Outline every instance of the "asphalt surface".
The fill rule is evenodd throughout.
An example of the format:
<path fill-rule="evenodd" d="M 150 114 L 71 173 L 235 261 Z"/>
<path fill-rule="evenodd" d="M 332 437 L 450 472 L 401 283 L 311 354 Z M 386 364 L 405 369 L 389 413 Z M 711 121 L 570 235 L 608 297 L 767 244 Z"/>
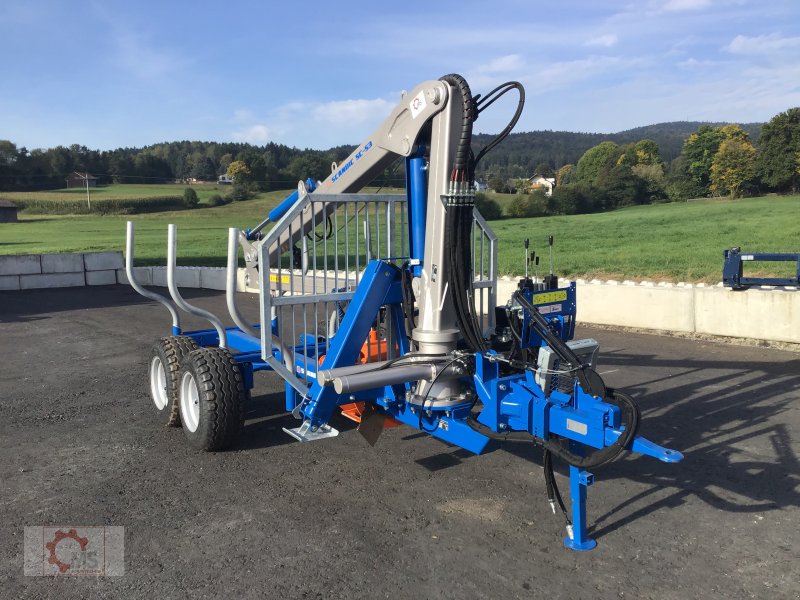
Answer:
<path fill-rule="evenodd" d="M 344 430 L 339 437 L 308 444 L 295 443 L 280 427 L 297 423 L 283 412 L 282 382 L 272 374 L 258 375 L 242 441 L 233 451 L 210 454 L 189 450 L 182 431 L 156 425 L 147 388 L 146 363 L 152 342 L 169 331 L 166 311 L 122 286 L 0 294 L 0 598 L 240 598 L 658 598 L 800 598 L 800 356 L 784 351 L 584 328 L 578 334 L 601 341 L 599 369 L 609 384 L 627 390 L 639 401 L 643 414 L 642 435 L 686 453 L 685 462 L 672 465 L 633 455 L 595 471 L 597 482 L 589 491 L 588 517 L 599 545 L 593 552 L 579 553 L 563 548 L 564 524 L 546 505 L 540 452 L 532 447 L 499 447 L 476 457 L 405 427 L 388 430 L 373 449 L 341 418 L 334 423 Z M 23 577 L 23 526 L 72 524 L 125 526 L 125 575 L 120 577 Z M 219 293 L 186 293 L 195 303 L 224 315 L 224 300 Z M 243 296 L 243 313 L 257 315 L 256 298 Z"/>

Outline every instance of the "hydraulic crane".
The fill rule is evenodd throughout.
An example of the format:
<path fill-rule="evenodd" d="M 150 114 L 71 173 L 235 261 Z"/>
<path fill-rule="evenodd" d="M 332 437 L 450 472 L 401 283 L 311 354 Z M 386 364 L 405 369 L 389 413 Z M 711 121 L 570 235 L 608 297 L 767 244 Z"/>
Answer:
<path fill-rule="evenodd" d="M 133 286 L 171 309 L 174 335 L 162 339 L 152 351 L 149 374 L 153 399 L 166 424 L 182 424 L 191 446 L 213 451 L 234 444 L 255 371 L 272 369 L 285 380 L 285 406 L 300 422 L 285 432 L 304 443 L 338 435 L 330 420 L 337 411 L 359 423 L 359 430 L 373 445 L 384 428 L 404 424 L 480 455 L 491 441 L 542 445 L 547 498 L 554 510 L 559 505 L 567 521 L 566 547 L 586 551 L 596 544 L 586 531 L 586 489 L 595 481 L 590 470 L 613 460 L 626 451 L 642 453 L 669 463 L 681 461 L 683 455 L 636 435 L 641 415 L 631 396 L 607 387 L 594 367 L 599 344 L 593 340 L 574 340 L 576 297 L 575 283 L 560 288 L 556 277 L 524 277 L 507 303 L 497 306 L 497 238 L 475 208 L 474 173 L 479 161 L 514 128 L 524 106 L 524 90 L 518 82 L 504 83 L 485 96 L 473 96 L 467 82 L 457 74 L 423 82 L 404 96 L 386 120 L 321 182 L 299 182 L 298 189 L 251 230 L 229 230 L 228 308 L 236 327 L 224 328 L 220 319 L 185 302 L 174 283 L 177 231 L 170 225 L 168 279 L 172 301 L 138 286 L 132 269 L 133 225 L 128 224 L 128 276 Z M 504 131 L 476 153 L 472 147 L 472 125 L 481 112 L 511 90 L 519 94 L 517 109 Z M 261 318 L 257 325 L 244 321 L 235 302 L 238 247 L 243 247 L 248 280 L 260 288 Z M 406 193 L 385 195 L 358 193 L 398 157 L 405 161 Z M 554 476 L 554 457 L 569 464 L 571 511 L 567 511 Z M 176 306 L 210 320 L 214 329 L 182 333 Z"/>

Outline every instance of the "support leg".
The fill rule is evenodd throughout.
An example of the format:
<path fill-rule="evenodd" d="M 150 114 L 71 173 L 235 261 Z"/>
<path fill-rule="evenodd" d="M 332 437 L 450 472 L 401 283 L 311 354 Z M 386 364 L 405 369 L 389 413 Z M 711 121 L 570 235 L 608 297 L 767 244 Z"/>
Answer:
<path fill-rule="evenodd" d="M 574 466 L 570 466 L 570 492 L 572 507 L 572 526 L 568 530 L 568 535 L 564 540 L 564 545 L 572 550 L 582 551 L 591 550 L 598 544 L 594 539 L 588 537 L 586 529 L 586 505 L 587 487 L 594 483 L 593 474 Z"/>
<path fill-rule="evenodd" d="M 299 396 L 292 386 L 288 382 L 284 384 L 285 386 L 285 404 L 287 412 L 293 412 L 299 401 Z"/>

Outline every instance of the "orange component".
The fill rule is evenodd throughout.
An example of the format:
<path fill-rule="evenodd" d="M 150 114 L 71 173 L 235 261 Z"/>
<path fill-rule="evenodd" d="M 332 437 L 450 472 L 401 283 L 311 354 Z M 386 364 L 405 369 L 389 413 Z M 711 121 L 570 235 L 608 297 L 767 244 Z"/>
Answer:
<path fill-rule="evenodd" d="M 357 423 L 360 423 L 366 402 L 355 402 L 339 406 L 343 416 Z M 402 424 L 389 416 L 384 416 L 384 428 L 391 428 L 400 426 Z"/>
<path fill-rule="evenodd" d="M 367 339 L 363 345 L 359 355 L 358 362 L 363 364 L 380 361 L 388 359 L 388 341 L 379 339 L 377 329 L 371 329 Z M 343 416 L 357 423 L 361 423 L 361 418 L 364 411 L 365 402 L 356 402 L 345 404 L 340 406 Z M 398 427 L 401 423 L 390 417 L 384 416 L 384 428 Z M 324 356 L 324 354 L 320 359 L 320 365 Z"/>
<path fill-rule="evenodd" d="M 388 359 L 388 341 L 379 339 L 377 329 L 371 329 L 367 340 L 362 346 L 359 357 L 359 363 L 376 362 Z"/>

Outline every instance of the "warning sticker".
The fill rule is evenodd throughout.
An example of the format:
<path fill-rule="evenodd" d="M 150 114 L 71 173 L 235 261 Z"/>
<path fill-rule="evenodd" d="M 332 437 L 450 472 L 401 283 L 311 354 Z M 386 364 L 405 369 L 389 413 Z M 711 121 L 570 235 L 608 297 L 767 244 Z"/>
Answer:
<path fill-rule="evenodd" d="M 409 106 L 413 118 L 415 118 L 425 109 L 427 105 L 425 97 L 424 91 L 420 91 L 411 101 Z"/>
<path fill-rule="evenodd" d="M 554 304 L 552 305 L 542 306 L 537 309 L 540 314 L 558 313 L 562 312 L 562 304 Z"/>
<path fill-rule="evenodd" d="M 562 302 L 567 300 L 567 290 L 558 290 L 556 291 L 546 292 L 533 295 L 533 304 L 536 305 L 558 302 Z"/>
<path fill-rule="evenodd" d="M 291 281 L 290 280 L 289 276 L 285 275 L 279 276 L 275 274 L 270 274 L 269 279 L 271 283 L 278 283 L 287 284 Z"/>

